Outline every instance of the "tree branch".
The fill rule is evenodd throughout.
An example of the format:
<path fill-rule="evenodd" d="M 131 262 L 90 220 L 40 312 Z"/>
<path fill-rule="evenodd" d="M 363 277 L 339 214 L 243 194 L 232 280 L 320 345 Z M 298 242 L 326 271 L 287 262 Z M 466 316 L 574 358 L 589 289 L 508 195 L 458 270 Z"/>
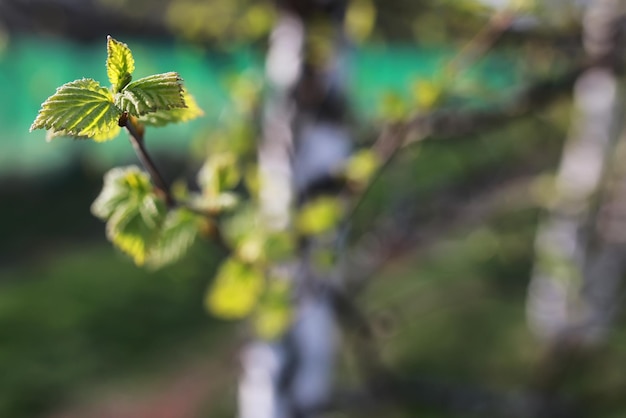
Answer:
<path fill-rule="evenodd" d="M 129 134 L 129 139 L 138 158 L 151 177 L 157 190 L 162 194 L 169 208 L 174 207 L 176 204 L 175 200 L 171 193 L 168 185 L 153 161 L 144 145 L 143 126 L 136 122 L 132 116 L 128 116 L 120 118 L 120 124 L 128 130 Z"/>

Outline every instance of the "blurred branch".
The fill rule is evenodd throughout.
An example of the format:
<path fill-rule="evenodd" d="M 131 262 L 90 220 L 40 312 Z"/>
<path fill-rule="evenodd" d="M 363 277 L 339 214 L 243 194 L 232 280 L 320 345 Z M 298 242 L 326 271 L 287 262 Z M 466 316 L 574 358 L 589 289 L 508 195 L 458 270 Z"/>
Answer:
<path fill-rule="evenodd" d="M 507 8 L 492 15 L 488 22 L 465 46 L 446 66 L 444 73 L 444 77 L 449 78 L 461 75 L 473 64 L 488 51 L 505 32 L 509 29 L 515 18 L 515 14 Z"/>
<path fill-rule="evenodd" d="M 513 100 L 498 107 L 486 110 L 445 110 L 435 111 L 429 114 L 418 115 L 407 123 L 410 132 L 415 131 L 419 133 L 416 137 L 416 141 L 427 138 L 445 138 L 467 136 L 496 129 L 530 113 L 540 111 L 564 95 L 571 94 L 571 90 L 579 75 L 587 69 L 589 64 L 583 64 L 557 76 L 551 76 L 537 80 L 520 91 Z"/>
<path fill-rule="evenodd" d="M 346 219 L 351 219 L 358 210 L 370 191 L 373 185 L 390 165 L 403 146 L 429 139 L 458 139 L 490 131 L 501 127 L 533 112 L 539 112 L 564 95 L 571 93 L 571 89 L 580 74 L 586 70 L 586 64 L 573 69 L 562 75 L 539 80 L 522 90 L 510 104 L 495 109 L 474 111 L 470 110 L 441 110 L 417 116 L 405 123 L 400 123 L 386 127 L 372 147 L 383 163 L 370 182 L 367 188 L 358 195 Z M 410 143 L 406 138 L 411 138 Z"/>
<path fill-rule="evenodd" d="M 402 122 L 385 127 L 372 148 L 383 162 L 367 186 L 356 198 L 345 219 L 349 220 L 357 212 L 372 186 L 389 166 L 402 147 L 412 142 L 419 142 L 428 138 L 458 137 L 495 129 L 533 111 L 537 111 L 548 105 L 566 93 L 569 94 L 573 85 L 579 76 L 589 65 L 583 64 L 563 74 L 540 79 L 518 93 L 514 100 L 496 109 L 482 110 L 437 110 L 427 113 L 419 113 L 407 122 Z M 508 10 L 494 15 L 489 22 L 463 49 L 446 67 L 446 78 L 461 73 L 470 66 L 492 46 L 509 28 L 515 16 Z"/>
<path fill-rule="evenodd" d="M 505 208 L 509 210 L 515 208 L 531 207 L 535 205 L 528 191 L 535 178 L 527 173 L 517 173 L 508 179 L 493 179 L 491 184 L 468 185 L 463 188 L 465 193 L 440 193 L 438 199 L 432 199 L 431 206 L 427 213 L 418 214 L 412 211 L 404 211 L 384 216 L 381 221 L 374 222 L 372 227 L 351 249 L 349 262 L 346 271 L 350 272 L 347 281 L 350 293 L 357 291 L 367 284 L 370 278 L 374 277 L 392 261 L 419 249 L 423 250 L 449 236 L 456 230 L 470 228 L 474 225 L 482 225 L 492 216 Z M 433 213 L 438 214 L 433 220 Z"/>

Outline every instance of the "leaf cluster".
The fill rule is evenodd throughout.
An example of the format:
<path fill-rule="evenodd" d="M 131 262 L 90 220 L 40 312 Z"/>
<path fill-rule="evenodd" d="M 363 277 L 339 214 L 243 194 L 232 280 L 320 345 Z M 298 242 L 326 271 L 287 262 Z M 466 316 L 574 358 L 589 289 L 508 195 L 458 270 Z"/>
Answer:
<path fill-rule="evenodd" d="M 44 101 L 30 130 L 41 129 L 47 130 L 50 138 L 58 136 L 68 136 L 78 138 L 90 138 L 98 142 L 108 140 L 117 136 L 125 119 L 124 115 L 131 115 L 146 125 L 161 126 L 169 123 L 187 121 L 202 115 L 202 112 L 191 95 L 185 91 L 182 78 L 175 71 L 148 76 L 132 82 L 132 74 L 135 69 L 135 63 L 131 52 L 127 45 L 116 40 L 109 36 L 107 40 L 107 57 L 106 64 L 107 74 L 111 87 L 106 89 L 93 79 L 85 78 L 73 81 L 60 86 L 53 95 Z"/>
<path fill-rule="evenodd" d="M 110 88 L 103 87 L 93 79 L 81 79 L 63 85 L 43 103 L 31 129 L 47 129 L 51 136 L 65 135 L 102 141 L 113 138 L 125 126 L 144 166 L 150 174 L 135 166 L 113 168 L 105 175 L 102 191 L 91 206 L 92 214 L 106 222 L 106 237 L 138 265 L 156 268 L 178 261 L 201 236 L 217 235 L 229 255 L 220 267 L 205 297 L 205 307 L 220 317 L 232 319 L 251 317 L 257 333 L 267 339 L 279 336 L 292 319 L 290 279 L 275 266 L 293 264 L 300 241 L 314 237 L 323 240 L 330 236 L 345 216 L 346 207 L 338 198 L 326 197 L 313 199 L 293 212 L 291 225 L 276 227 L 260 209 L 259 185 L 274 181 L 256 173 L 256 166 L 247 161 L 247 155 L 254 147 L 254 131 L 233 125 L 220 141 L 214 141 L 196 179 L 197 191 L 191 191 L 182 183 L 171 191 L 154 166 L 144 146 L 144 125 L 159 126 L 193 119 L 203 113 L 184 87 L 178 72 L 169 72 L 132 80 L 136 63 L 127 45 L 108 37 L 106 65 Z M 358 153 L 339 174 L 356 189 L 366 183 L 380 162 L 370 153 Z M 235 107 L 247 117 L 252 117 L 259 90 L 257 84 L 238 79 L 234 102 L 253 104 Z M 311 250 L 311 258 L 321 270 L 333 264 L 332 252 Z M 242 196 L 250 197 L 244 205 Z"/>
<path fill-rule="evenodd" d="M 106 233 L 109 240 L 122 251 L 130 256 L 137 265 L 147 265 L 153 267 L 159 267 L 177 260 L 193 245 L 199 233 L 203 220 L 184 208 L 177 208 L 168 211 L 164 202 L 158 195 L 147 174 L 136 166 L 111 169 L 105 176 L 103 189 L 92 205 L 91 210 L 95 216 L 107 222 Z"/>

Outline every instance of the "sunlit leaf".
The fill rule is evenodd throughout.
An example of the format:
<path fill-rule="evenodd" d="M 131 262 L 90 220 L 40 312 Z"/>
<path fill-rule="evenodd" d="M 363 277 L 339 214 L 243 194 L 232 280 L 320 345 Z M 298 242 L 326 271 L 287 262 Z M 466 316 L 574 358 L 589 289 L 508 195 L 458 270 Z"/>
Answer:
<path fill-rule="evenodd" d="M 199 209 L 208 213 L 216 214 L 234 209 L 240 203 L 240 197 L 236 193 L 230 192 L 223 192 L 223 193 L 207 195 L 208 194 L 200 194 L 192 196 L 190 200 L 194 207 Z"/>
<path fill-rule="evenodd" d="M 107 222 L 106 230 L 108 238 L 122 251 L 133 258 L 136 264 L 143 265 L 148 257 L 151 248 L 157 241 L 161 227 L 165 219 L 166 211 L 165 203 L 154 194 L 154 190 L 148 175 L 135 166 L 112 169 L 105 175 L 103 189 L 92 205 L 91 210 L 94 215 Z"/>
<path fill-rule="evenodd" d="M 249 263 L 256 263 L 265 260 L 265 246 L 266 236 L 260 231 L 250 231 L 238 244 L 235 250 L 238 257 L 242 260 Z"/>
<path fill-rule="evenodd" d="M 420 79 L 413 84 L 412 89 L 413 97 L 418 108 L 429 110 L 435 107 L 441 100 L 444 94 L 443 85 L 439 83 L 428 80 Z"/>
<path fill-rule="evenodd" d="M 402 120 L 407 117 L 409 111 L 409 107 L 406 101 L 397 93 L 389 91 L 384 94 L 380 103 L 380 113 L 383 118 L 391 122 L 397 122 Z"/>
<path fill-rule="evenodd" d="M 232 258 L 227 260 L 221 265 L 214 282 L 206 297 L 205 302 L 208 309 L 214 314 L 221 317 L 231 319 L 239 319 L 248 316 L 252 311 L 256 305 L 264 286 L 264 278 L 263 273 L 252 266 Z"/>
<path fill-rule="evenodd" d="M 226 151 L 213 153 L 209 156 L 198 173 L 197 177 L 197 181 L 201 189 L 201 197 L 194 203 L 208 212 L 218 212 L 232 209 L 239 203 L 239 199 L 238 195 L 231 191 L 239 182 L 241 178 L 241 174 L 238 165 L 237 156 L 231 152 Z"/>
<path fill-rule="evenodd" d="M 49 142 L 56 138 L 61 137 L 70 137 L 74 139 L 92 139 L 96 142 L 103 142 L 115 138 L 121 132 L 121 127 L 116 125 L 112 127 L 109 131 L 104 132 L 100 134 L 97 134 L 92 137 L 70 135 L 64 131 L 54 131 L 50 130 L 46 131 L 46 141 Z"/>
<path fill-rule="evenodd" d="M 63 85 L 51 96 L 44 102 L 35 120 L 29 130 L 44 129 L 51 130 L 53 135 L 58 134 L 75 137 L 96 138 L 100 140 L 110 139 L 119 133 L 118 121 L 122 112 L 113 104 L 113 98 L 109 90 L 100 86 L 95 80 L 83 78 Z"/>
<path fill-rule="evenodd" d="M 177 72 L 170 72 L 150 76 L 139 79 L 130 83 L 120 92 L 115 95 L 115 102 L 119 108 L 135 116 L 140 116 L 152 112 L 186 107 L 183 95 L 182 80 Z"/>
<path fill-rule="evenodd" d="M 349 3 L 345 19 L 346 30 L 350 37 L 358 42 L 362 42 L 366 40 L 373 30 L 376 18 L 376 8 L 372 0 L 354 0 Z"/>
<path fill-rule="evenodd" d="M 260 299 L 259 303 L 255 311 L 253 321 L 254 329 L 259 337 L 270 340 L 275 339 L 284 334 L 292 320 L 293 316 L 293 312 L 291 306 L 291 294 L 288 282 L 274 279 L 269 282 L 264 293 Z"/>
<path fill-rule="evenodd" d="M 374 173 L 380 165 L 380 162 L 378 157 L 374 151 L 368 149 L 364 149 L 355 153 L 348 161 L 345 170 L 346 177 L 349 181 L 358 185 L 363 185 L 367 184 Z"/>
<path fill-rule="evenodd" d="M 166 210 L 164 202 L 154 195 L 149 194 L 140 198 L 136 197 L 120 207 L 107 222 L 107 236 L 115 246 L 132 258 L 138 266 L 144 265 L 150 254 L 151 249 L 158 239 L 161 226 L 165 218 Z"/>
<path fill-rule="evenodd" d="M 269 262 L 276 262 L 288 260 L 292 257 L 296 247 L 294 236 L 286 232 L 271 232 L 266 230 L 261 223 L 257 224 L 258 220 L 258 214 L 249 212 L 244 210 L 227 220 L 224 224 L 224 233 L 226 238 L 232 246 L 238 258 L 249 263 L 262 264 Z"/>
<path fill-rule="evenodd" d="M 106 63 L 107 75 L 113 87 L 113 92 L 118 92 L 124 88 L 131 80 L 131 75 L 135 68 L 133 56 L 127 45 L 116 40 L 109 36 L 107 38 L 107 59 Z"/>
<path fill-rule="evenodd" d="M 152 267 L 159 267 L 176 261 L 183 257 L 186 252 L 194 243 L 199 233 L 202 220 L 199 216 L 185 209 L 181 208 L 170 211 L 167 216 L 163 224 L 157 241 L 149 252 L 149 256 L 147 263 Z"/>
<path fill-rule="evenodd" d="M 225 152 L 233 153 L 241 158 L 247 153 L 256 152 L 256 146 L 255 142 L 257 133 L 251 124 L 239 120 L 235 122 L 230 122 L 222 129 L 216 130 L 210 135 L 210 139 L 204 151 L 213 154 Z"/>
<path fill-rule="evenodd" d="M 241 240 L 251 231 L 258 229 L 261 225 L 258 214 L 258 212 L 253 204 L 242 205 L 242 206 L 232 214 L 224 219 L 222 223 L 222 232 L 226 240 L 232 247 L 236 247 Z"/>
<path fill-rule="evenodd" d="M 249 114 L 257 108 L 263 85 L 263 81 L 261 77 L 255 74 L 244 73 L 239 75 L 234 76 L 228 80 L 227 87 L 230 97 L 238 111 L 242 114 Z"/>
<path fill-rule="evenodd" d="M 167 110 L 158 110 L 144 115 L 138 118 L 144 124 L 150 126 L 163 126 L 172 123 L 186 122 L 195 119 L 204 115 L 204 113 L 195 100 L 192 95 L 185 90 L 183 90 L 183 97 L 186 107 L 180 107 Z"/>
<path fill-rule="evenodd" d="M 237 162 L 237 156 L 230 152 L 223 152 L 219 153 L 214 153 L 209 156 L 198 173 L 197 178 L 198 183 L 202 189 L 203 193 L 208 194 L 216 195 L 226 190 L 234 188 L 239 182 L 241 178 L 241 174 Z"/>
<path fill-rule="evenodd" d="M 342 211 L 340 203 L 337 198 L 325 197 L 321 197 L 308 203 L 301 208 L 296 221 L 296 226 L 301 233 L 308 235 L 314 235 L 323 233 L 335 227 L 338 223 L 341 217 Z"/>
<path fill-rule="evenodd" d="M 91 206 L 91 210 L 94 215 L 99 218 L 105 220 L 112 216 L 116 209 L 133 194 L 145 195 L 152 190 L 152 186 L 147 175 L 138 167 L 133 165 L 125 167 L 117 167 L 110 170 L 104 175 L 103 188 L 101 192 Z"/>
<path fill-rule="evenodd" d="M 253 2 L 245 12 L 237 24 L 238 31 L 248 39 L 257 39 L 268 33 L 271 28 L 274 17 L 274 8 L 269 4 L 254 4 Z"/>
<path fill-rule="evenodd" d="M 293 234 L 282 231 L 280 232 L 273 232 L 267 235 L 264 242 L 264 250 L 266 259 L 271 262 L 278 262 L 285 261 L 293 257 L 296 247 L 296 243 Z"/>
<path fill-rule="evenodd" d="M 265 224 L 260 218 L 259 209 L 251 203 L 242 207 L 222 222 L 222 233 L 226 240 L 240 259 L 253 263 L 260 263 L 284 261 L 290 258 L 295 250 L 296 244 L 293 235 L 285 232 L 268 231 Z"/>

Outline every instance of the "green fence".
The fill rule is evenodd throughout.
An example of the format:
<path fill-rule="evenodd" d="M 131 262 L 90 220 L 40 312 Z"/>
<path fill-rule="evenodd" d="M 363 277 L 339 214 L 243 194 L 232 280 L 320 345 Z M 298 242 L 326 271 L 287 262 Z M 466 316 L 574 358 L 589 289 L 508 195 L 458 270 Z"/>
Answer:
<path fill-rule="evenodd" d="M 104 167 L 131 157 L 132 152 L 122 136 L 103 145 L 81 140 L 78 144 L 69 139 L 62 138 L 45 145 L 43 132 L 28 133 L 28 129 L 42 102 L 61 84 L 82 77 L 90 77 L 106 83 L 104 38 L 101 44 L 89 45 L 35 38 L 14 38 L 0 52 L 0 89 L 2 96 L 0 103 L 0 176 L 11 174 L 29 175 L 56 169 L 79 157 L 86 163 Z M 242 47 L 229 51 L 208 51 L 177 43 L 148 43 L 138 40 L 124 39 L 132 48 L 137 64 L 136 76 L 174 70 L 180 73 L 206 113 L 205 117 L 193 122 L 156 130 L 149 135 L 150 148 L 165 149 L 169 152 L 186 153 L 190 140 L 209 131 L 229 106 L 227 80 L 235 74 L 246 72 L 262 76 L 262 55 L 249 48 Z M 392 91 L 400 96 L 407 95 L 407 87 L 418 78 L 430 78 L 437 74 L 454 52 L 441 49 L 420 49 L 413 46 L 371 47 L 356 49 L 350 54 L 349 76 L 350 95 L 358 117 L 371 118 L 379 109 L 382 96 Z M 510 91 L 520 78 L 515 61 L 505 56 L 490 57 L 484 60 L 467 76 L 492 91 Z"/>

